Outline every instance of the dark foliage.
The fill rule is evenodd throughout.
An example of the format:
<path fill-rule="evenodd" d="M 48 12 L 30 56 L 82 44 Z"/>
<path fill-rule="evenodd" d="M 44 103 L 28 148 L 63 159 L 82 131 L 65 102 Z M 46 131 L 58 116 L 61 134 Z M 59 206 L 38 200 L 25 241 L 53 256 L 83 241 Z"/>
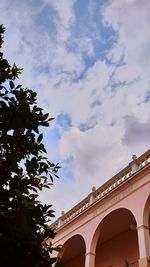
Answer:
<path fill-rule="evenodd" d="M 39 129 L 43 126 L 47 127 L 52 118 L 49 118 L 49 114 L 44 114 L 42 108 L 37 106 L 36 97 L 36 93 L 28 89 L 24 89 L 22 85 L 16 85 L 16 79 L 22 71 L 14 64 L 12 68 L 0 50 L 0 262 L 0 266 L 29 267 L 50 267 L 56 259 L 48 256 L 52 251 L 58 248 L 53 248 L 51 244 L 48 247 L 44 241 L 47 237 L 54 238 L 55 232 L 49 228 L 48 223 L 52 216 L 54 218 L 54 212 L 51 208 L 51 205 L 43 205 L 38 199 L 38 192 L 44 188 L 49 188 L 53 181 L 53 177 L 56 176 L 60 165 L 51 163 L 47 158 L 43 156 L 46 151 L 42 141 L 43 137 L 42 133 L 39 133 Z M 2 47 L 3 39 L 4 27 L 0 24 L 0 49 Z"/>

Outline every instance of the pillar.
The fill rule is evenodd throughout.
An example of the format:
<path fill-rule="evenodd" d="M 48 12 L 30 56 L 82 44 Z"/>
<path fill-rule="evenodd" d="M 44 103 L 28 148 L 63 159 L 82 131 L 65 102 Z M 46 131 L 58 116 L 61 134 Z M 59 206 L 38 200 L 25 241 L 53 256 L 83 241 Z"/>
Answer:
<path fill-rule="evenodd" d="M 95 253 L 89 252 L 87 254 L 86 252 L 85 259 L 85 267 L 95 267 Z"/>
<path fill-rule="evenodd" d="M 140 225 L 142 226 L 137 227 L 138 236 L 139 250 L 139 257 L 140 255 L 139 262 L 139 267 L 150 267 L 150 260 L 149 262 L 150 258 L 150 231 L 149 227 L 145 225 Z"/>

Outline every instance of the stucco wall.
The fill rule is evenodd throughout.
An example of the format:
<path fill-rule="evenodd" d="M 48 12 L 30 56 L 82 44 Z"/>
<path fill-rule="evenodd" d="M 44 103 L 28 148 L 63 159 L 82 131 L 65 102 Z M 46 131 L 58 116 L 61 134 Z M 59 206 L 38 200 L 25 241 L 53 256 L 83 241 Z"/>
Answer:
<path fill-rule="evenodd" d="M 129 232 L 124 232 L 124 233 L 117 236 L 101 245 L 98 245 L 96 251 L 96 267 L 119 267 L 124 266 L 124 262 L 126 259 L 131 263 L 137 261 L 139 256 L 138 255 L 138 244 L 136 231 L 127 231 Z"/>

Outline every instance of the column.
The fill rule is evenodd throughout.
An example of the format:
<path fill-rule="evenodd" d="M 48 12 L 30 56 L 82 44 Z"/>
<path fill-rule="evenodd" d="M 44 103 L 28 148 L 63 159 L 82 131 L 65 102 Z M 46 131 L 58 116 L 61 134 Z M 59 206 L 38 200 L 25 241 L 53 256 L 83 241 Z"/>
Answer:
<path fill-rule="evenodd" d="M 142 226 L 137 227 L 138 236 L 139 250 L 140 257 L 139 262 L 139 267 L 150 267 L 150 260 L 149 262 L 150 258 L 150 231 L 149 227 L 145 225 L 140 225 Z"/>
<path fill-rule="evenodd" d="M 95 253 L 89 252 L 87 254 L 86 252 L 85 259 L 85 267 L 95 267 Z"/>

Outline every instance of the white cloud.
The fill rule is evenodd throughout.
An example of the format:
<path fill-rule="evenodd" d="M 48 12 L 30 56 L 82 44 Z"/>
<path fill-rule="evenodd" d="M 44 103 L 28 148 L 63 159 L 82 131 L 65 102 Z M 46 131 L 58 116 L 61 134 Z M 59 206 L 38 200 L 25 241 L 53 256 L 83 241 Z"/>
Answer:
<path fill-rule="evenodd" d="M 125 49 L 126 57 L 126 62 L 130 64 L 137 64 L 141 66 L 145 71 L 149 65 L 150 59 L 150 32 L 149 28 L 150 22 L 150 2 L 146 0 L 141 1 L 135 0 L 124 0 L 120 1 L 116 0 L 114 1 L 109 1 L 110 4 L 104 8 L 103 13 L 104 22 L 109 24 L 114 30 L 118 32 L 119 38 L 119 42 L 112 53 L 116 53 L 116 50 L 120 49 L 120 45 Z"/>
<path fill-rule="evenodd" d="M 78 105 L 79 108 L 83 100 L 82 109 L 76 109 L 70 110 L 76 126 L 80 121 L 86 121 L 92 112 L 89 109 L 89 104 L 92 98 L 90 93 L 95 94 L 95 99 L 101 99 L 101 104 L 96 113 L 98 123 L 95 128 L 83 133 L 76 128 L 73 128 L 62 136 L 60 144 L 60 152 L 62 157 L 73 156 L 74 160 L 70 163 L 70 167 L 73 171 L 76 178 L 76 183 L 73 188 L 78 188 L 88 184 L 87 186 L 98 185 L 106 179 L 114 172 L 130 160 L 131 153 L 141 153 L 149 147 L 149 139 L 148 135 L 149 127 L 149 104 L 144 104 L 144 97 L 149 87 L 149 80 L 148 76 L 149 72 L 149 50 L 144 48 L 149 46 L 149 24 L 149 5 L 146 1 L 142 2 L 136 1 L 112 1 L 110 5 L 105 7 L 105 11 L 103 14 L 105 20 L 112 28 L 118 32 L 119 39 L 114 48 L 110 51 L 109 56 L 113 57 L 113 61 L 117 63 L 122 56 L 124 56 L 124 64 L 120 67 L 110 67 L 104 63 L 97 63 L 91 68 L 87 72 L 84 79 L 74 86 L 78 92 L 78 88 L 82 88 Z M 138 126 L 140 135 L 129 126 L 133 123 L 127 122 L 126 116 L 132 114 L 131 118 L 138 117 L 138 121 L 133 124 Z M 125 86 L 118 85 L 116 91 L 112 92 L 111 85 L 125 82 Z M 115 74 L 108 87 L 108 82 L 115 69 Z M 143 145 L 137 144 L 139 139 Z M 139 22 L 139 12 L 142 16 Z M 76 104 L 77 95 L 74 99 Z M 114 123 L 114 127 L 109 125 Z M 147 139 L 142 137 L 146 135 Z"/>
<path fill-rule="evenodd" d="M 33 6 L 27 1 L 11 1 L 0 0 L 1 19 L 7 28 L 4 46 L 6 57 L 25 68 L 21 79 L 24 85 L 37 89 L 39 102 L 55 117 L 62 112 L 70 114 L 73 127 L 61 132 L 61 137 L 57 147 L 53 146 L 61 160 L 71 156 L 73 160 L 64 164 L 64 168 L 71 171 L 73 177 L 65 177 L 57 181 L 50 193 L 50 200 L 48 192 L 43 194 L 42 198 L 50 203 L 52 198 L 57 210 L 66 210 L 87 194 L 93 185 L 98 186 L 108 179 L 129 161 L 131 154 L 144 152 L 149 143 L 148 135 L 150 114 L 149 107 L 149 102 L 144 102 L 146 93 L 149 89 L 150 80 L 149 76 L 150 52 L 150 3 L 146 0 L 141 1 L 135 0 L 122 0 L 108 1 L 100 11 L 103 16 L 102 22 L 117 32 L 118 38 L 112 48 L 108 50 L 106 60 L 101 60 L 94 49 L 94 42 L 97 37 L 96 30 L 90 34 L 86 34 L 86 26 L 82 25 L 82 30 L 79 36 L 74 35 L 71 27 L 76 25 L 78 19 L 75 15 L 74 7 L 75 1 L 63 0 L 43 0 L 42 4 Z M 40 14 L 46 5 L 50 6 L 56 11 L 51 36 L 48 31 L 50 24 L 43 29 L 35 23 L 38 14 Z M 90 17 L 94 20 L 95 6 L 99 6 L 99 1 L 90 1 L 89 9 Z M 87 131 L 83 132 L 78 128 L 82 123 L 92 128 Z M 88 64 L 84 58 L 85 54 L 92 61 Z M 100 33 L 99 27 L 93 20 L 93 24 Z M 54 151 L 50 151 L 50 160 Z M 113 64 L 107 63 L 108 58 Z"/>
<path fill-rule="evenodd" d="M 76 180 L 79 185 L 86 183 L 88 187 L 94 183 L 96 183 L 96 186 L 104 181 L 107 177 L 112 171 L 113 166 L 113 172 L 118 168 L 115 164 L 115 160 L 120 154 L 116 153 L 121 147 L 121 142 L 120 142 L 122 134 L 122 128 L 118 126 L 119 127 L 106 127 L 99 124 L 95 128 L 89 129 L 91 130 L 85 132 L 81 132 L 78 128 L 73 128 L 62 136 L 60 143 L 60 154 L 62 158 L 72 156 L 72 154 L 74 159 L 71 163 L 71 168 L 74 171 Z M 112 141 L 110 144 L 110 136 Z M 126 153 L 124 149 L 124 154 Z"/>

